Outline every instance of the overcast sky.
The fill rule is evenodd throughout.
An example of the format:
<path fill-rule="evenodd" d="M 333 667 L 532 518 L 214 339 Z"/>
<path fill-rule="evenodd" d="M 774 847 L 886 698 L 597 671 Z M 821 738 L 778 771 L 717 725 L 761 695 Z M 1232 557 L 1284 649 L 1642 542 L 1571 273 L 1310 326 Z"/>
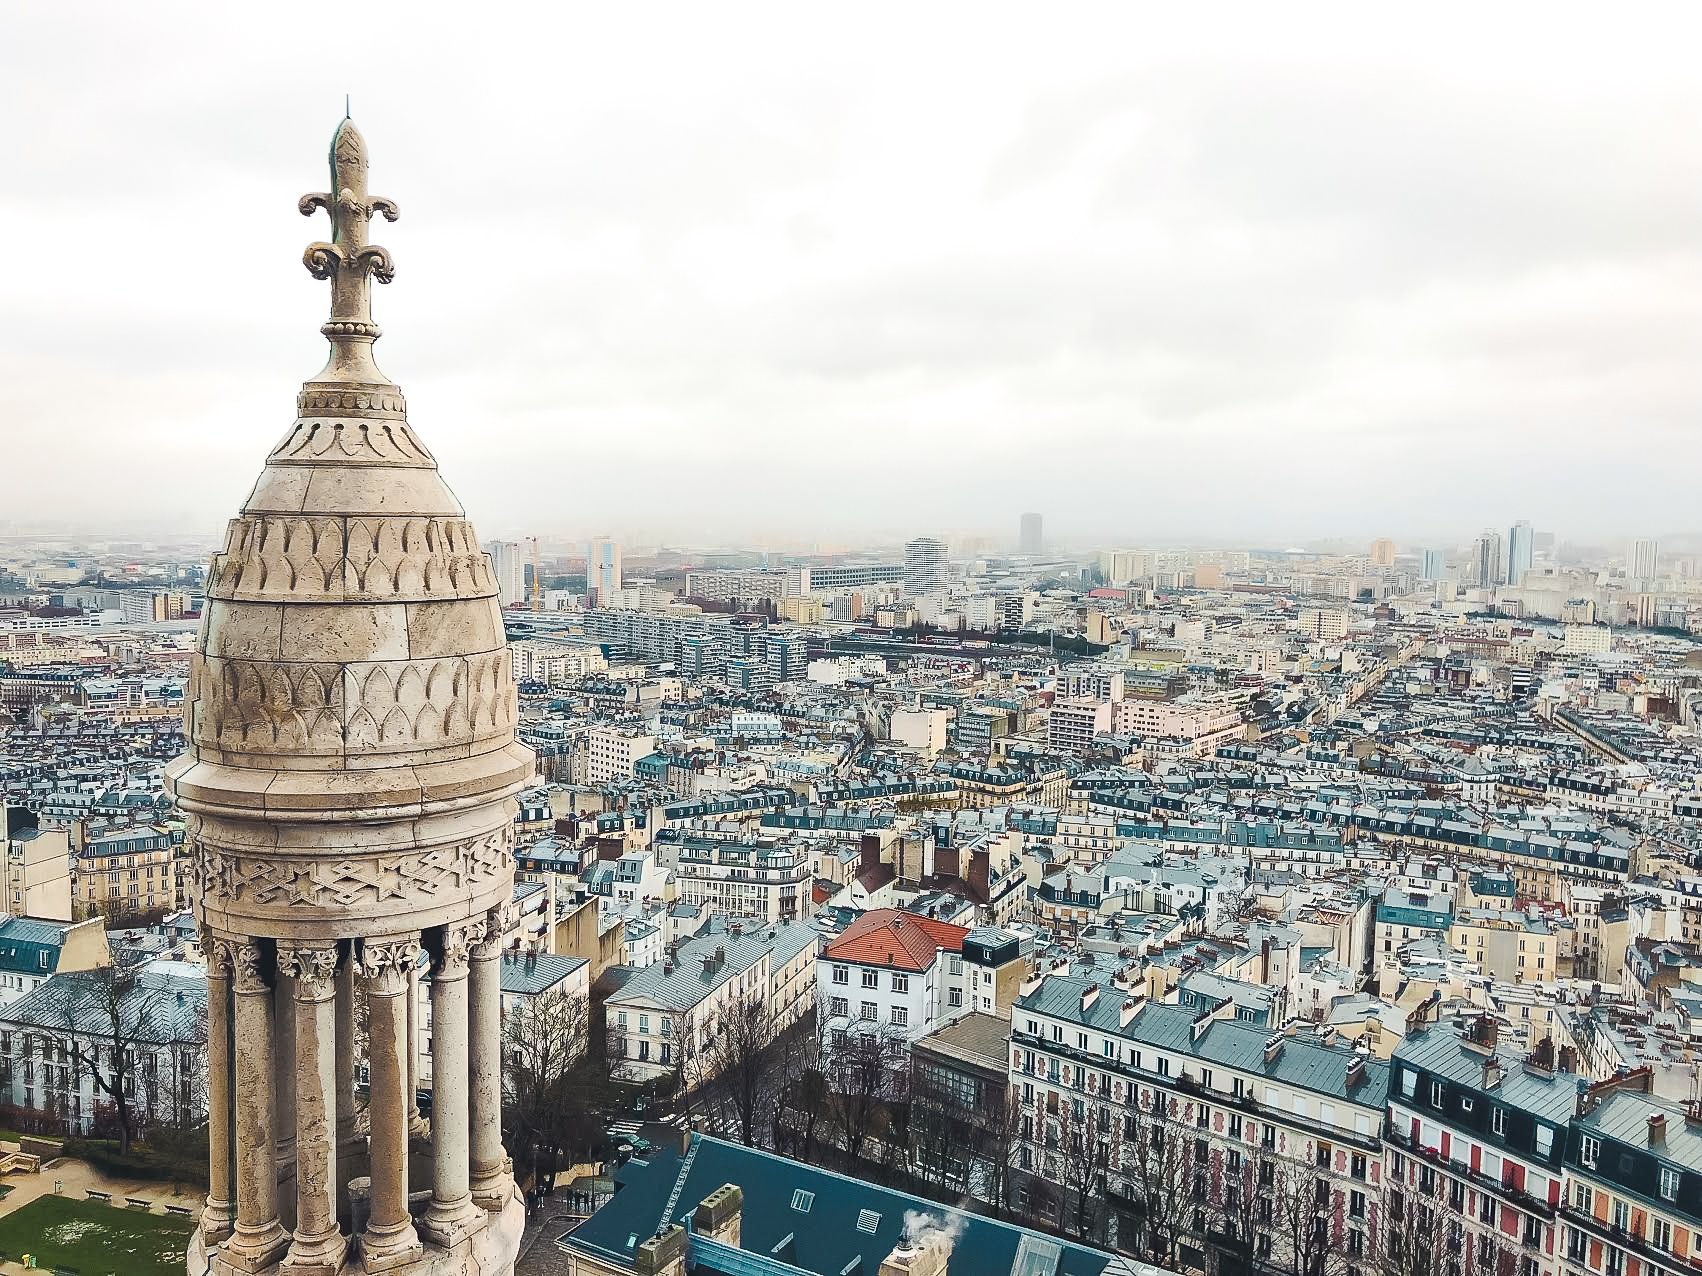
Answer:
<path fill-rule="evenodd" d="M 1273 544 L 1378 534 L 1444 543 L 1522 517 L 1572 538 L 1695 530 L 1702 455 L 1702 13 L 1695 5 L 1211 6 L 925 5 L 537 5 L 521 20 L 494 4 L 389 10 L 364 5 L 178 7 L 10 4 L 0 14 L 0 100 L 7 123 L 0 214 L 7 250 L 0 311 L 0 522 L 218 529 L 291 419 L 296 386 L 321 366 L 327 289 L 302 270 L 300 250 L 326 230 L 295 212 L 296 196 L 325 186 L 324 153 L 347 91 L 372 153 L 372 190 L 400 201 L 404 217 L 374 234 L 397 258 L 397 282 L 376 294 L 380 359 L 481 532 L 823 545 L 926 532 L 1014 535 L 1022 510 L 1044 511 L 1049 537 L 1077 542 L 1205 539 Z"/>

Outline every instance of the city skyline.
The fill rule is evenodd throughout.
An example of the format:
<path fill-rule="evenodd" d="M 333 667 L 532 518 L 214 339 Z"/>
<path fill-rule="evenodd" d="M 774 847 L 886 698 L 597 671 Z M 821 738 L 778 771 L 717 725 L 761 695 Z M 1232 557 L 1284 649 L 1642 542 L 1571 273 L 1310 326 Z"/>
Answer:
<path fill-rule="evenodd" d="M 745 541 L 803 533 L 837 541 L 981 524 L 1010 536 L 1020 511 L 1045 510 L 1049 543 L 1210 538 L 1287 546 L 1326 537 L 1437 539 L 1520 518 L 1582 538 L 1683 536 L 1697 397 L 1687 337 L 1702 317 L 1694 139 L 1681 123 L 1699 91 L 1674 39 L 1553 19 L 1536 35 L 1512 15 L 1473 15 L 1470 41 L 1444 15 L 1390 43 L 1376 16 L 1349 9 L 1303 33 L 1253 9 L 1235 24 L 1101 12 L 1039 31 L 980 27 L 949 101 L 937 93 L 937 57 L 961 32 L 945 15 L 921 15 L 898 43 L 877 23 L 808 42 L 775 10 L 748 43 L 682 14 L 664 40 L 618 16 L 576 17 L 571 26 L 436 32 L 405 16 L 386 25 L 391 54 L 366 74 L 308 31 L 246 15 L 112 14 L 72 67 L 30 54 L 71 38 L 61 14 L 11 12 L 2 65 L 19 98 L 48 106 L 21 135 L 6 211 L 23 242 L 59 242 L 74 222 L 78 253 L 19 254 L 4 334 L 12 457 L 37 479 L 12 493 L 8 518 L 216 529 L 245 486 L 246 458 L 284 433 L 291 405 L 271 388 L 313 371 L 309 305 L 288 267 L 303 225 L 290 209 L 325 106 L 359 82 L 354 114 L 386 147 L 376 178 L 428 211 L 388 235 L 404 266 L 386 300 L 385 370 L 435 414 L 425 425 L 488 536 L 572 530 Z M 219 268 L 243 286 L 174 283 L 168 216 L 214 190 Z"/>

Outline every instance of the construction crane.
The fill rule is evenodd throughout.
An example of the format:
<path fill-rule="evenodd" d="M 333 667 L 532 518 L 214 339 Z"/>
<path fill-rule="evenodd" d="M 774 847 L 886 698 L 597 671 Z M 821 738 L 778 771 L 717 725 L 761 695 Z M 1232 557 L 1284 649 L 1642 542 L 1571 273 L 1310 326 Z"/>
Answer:
<path fill-rule="evenodd" d="M 527 538 L 531 550 L 532 570 L 531 595 L 531 611 L 535 613 L 543 611 L 541 576 L 541 565 L 539 539 L 535 536 Z"/>

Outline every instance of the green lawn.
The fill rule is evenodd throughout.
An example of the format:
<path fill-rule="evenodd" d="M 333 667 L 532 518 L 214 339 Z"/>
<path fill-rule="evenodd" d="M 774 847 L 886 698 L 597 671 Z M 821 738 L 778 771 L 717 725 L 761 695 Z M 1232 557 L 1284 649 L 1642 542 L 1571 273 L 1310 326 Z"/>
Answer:
<path fill-rule="evenodd" d="M 44 1196 L 0 1218 L 0 1254 L 16 1262 L 26 1253 L 34 1255 L 37 1266 L 51 1271 L 55 1266 L 77 1269 L 81 1276 L 182 1276 L 192 1223 L 189 1219 L 160 1216 L 67 1197 Z"/>

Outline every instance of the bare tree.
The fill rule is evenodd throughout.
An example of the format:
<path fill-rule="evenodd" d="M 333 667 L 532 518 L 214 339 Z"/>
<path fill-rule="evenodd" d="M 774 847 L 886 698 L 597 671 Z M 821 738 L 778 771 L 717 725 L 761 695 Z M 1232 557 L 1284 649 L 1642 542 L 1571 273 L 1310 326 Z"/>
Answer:
<path fill-rule="evenodd" d="M 799 1030 L 783 1053 L 784 1069 L 781 1128 L 787 1133 L 790 1153 L 804 1163 L 815 1164 L 818 1153 L 818 1133 L 823 1118 L 827 1115 L 830 1093 L 827 1073 L 829 1018 L 819 1007 L 800 1024 Z"/>
<path fill-rule="evenodd" d="M 507 1013 L 503 1027 L 504 1085 L 511 1149 L 529 1158 L 534 1178 L 547 1167 L 552 1173 L 562 1150 L 592 1143 L 601 1132 L 595 1119 L 597 1102 L 606 1097 L 596 1078 L 606 1075 L 599 1063 L 587 1064 L 590 1014 L 584 997 L 557 987 L 530 998 Z"/>
<path fill-rule="evenodd" d="M 144 982 L 138 966 L 113 964 L 87 971 L 64 973 L 60 1009 L 66 1031 L 73 1079 L 88 1069 L 98 1095 L 103 1094 L 110 1100 L 116 1119 L 120 1152 L 127 1154 L 139 1130 L 135 1073 L 144 1036 L 152 1043 L 161 993 Z"/>
<path fill-rule="evenodd" d="M 1176 1118 L 1179 1113 L 1178 1099 L 1159 1088 L 1141 1088 L 1135 1101 L 1124 1109 L 1121 1148 L 1122 1172 L 1141 1215 L 1141 1247 L 1155 1265 L 1174 1269 L 1179 1247 L 1191 1213 L 1189 1172 L 1192 1159 L 1185 1128 Z"/>
<path fill-rule="evenodd" d="M 685 1058 L 685 1081 L 688 1088 L 699 1093 L 709 1106 L 728 1125 L 736 1128 L 740 1139 L 746 1146 L 754 1146 L 759 1117 L 773 1097 L 780 1076 L 781 1054 L 776 1049 L 775 1023 L 766 998 L 761 990 L 734 1000 L 719 1013 L 710 1045 L 705 1049 L 690 1049 Z"/>
<path fill-rule="evenodd" d="M 870 1024 L 862 1030 L 855 1025 L 833 1034 L 828 1047 L 826 1075 L 830 1093 L 829 1106 L 847 1155 L 856 1160 L 863 1156 L 871 1138 L 881 1136 L 889 1121 L 889 1106 L 894 1100 L 905 1073 L 906 1047 L 903 1038 L 884 1026 Z"/>
<path fill-rule="evenodd" d="M 1108 1217 L 1106 1197 L 1110 1171 L 1117 1163 L 1122 1137 L 1123 1122 L 1116 1120 L 1108 1104 L 1073 1095 L 1061 1103 L 1059 1119 L 1058 1185 L 1065 1190 L 1060 1194 L 1058 1225 L 1078 1237 L 1099 1241 L 1103 1238 Z"/>
<path fill-rule="evenodd" d="M 1445 1267 L 1444 1257 L 1448 1252 L 1448 1214 L 1442 1207 L 1439 1176 L 1432 1175 L 1431 1190 L 1426 1191 L 1421 1181 L 1411 1184 L 1392 1181 L 1387 1185 L 1370 1265 L 1382 1276 L 1433 1276 Z"/>
<path fill-rule="evenodd" d="M 1269 1253 L 1259 1253 L 1263 1266 L 1289 1276 L 1345 1276 L 1349 1256 L 1331 1237 L 1332 1210 L 1330 1180 L 1313 1164 L 1273 1154 L 1261 1161 L 1258 1191 L 1258 1215 L 1261 1228 L 1269 1238 Z"/>

